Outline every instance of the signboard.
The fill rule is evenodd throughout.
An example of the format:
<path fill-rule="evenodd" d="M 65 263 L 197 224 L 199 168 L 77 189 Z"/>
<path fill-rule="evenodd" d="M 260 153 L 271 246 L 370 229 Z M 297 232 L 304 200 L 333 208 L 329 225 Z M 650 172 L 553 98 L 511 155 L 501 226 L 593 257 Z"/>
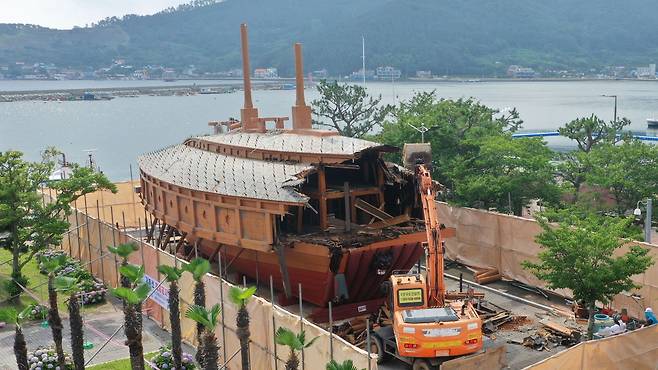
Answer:
<path fill-rule="evenodd" d="M 158 287 L 159 283 L 156 279 L 154 279 L 148 275 L 144 275 L 143 281 L 149 285 L 151 289 L 150 293 L 152 293 L 149 298 L 158 304 L 166 310 L 168 310 L 169 290 L 167 286 L 163 284 Z"/>
<path fill-rule="evenodd" d="M 404 289 L 398 290 L 398 305 L 403 306 L 415 306 L 423 304 L 423 292 L 422 288 L 416 288 L 414 289 Z"/>

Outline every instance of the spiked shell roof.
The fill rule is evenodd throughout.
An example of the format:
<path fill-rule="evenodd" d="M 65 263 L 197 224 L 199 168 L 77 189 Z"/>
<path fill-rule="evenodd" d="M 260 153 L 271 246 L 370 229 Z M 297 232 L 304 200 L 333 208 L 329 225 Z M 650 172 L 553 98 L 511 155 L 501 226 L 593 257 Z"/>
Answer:
<path fill-rule="evenodd" d="M 305 176 L 316 168 L 317 163 L 308 163 L 254 159 L 228 155 L 183 144 L 178 144 L 143 155 L 138 158 L 140 170 L 153 177 L 180 187 L 223 195 L 301 204 L 305 204 L 308 200 L 307 196 L 298 192 L 295 187 L 300 184 Z M 196 137 L 204 141 L 254 150 L 262 150 L 309 154 L 345 156 L 345 160 L 356 159 L 363 151 L 389 151 L 393 148 L 365 140 L 339 136 L 316 136 L 276 132 L 257 133 L 231 132 L 232 133 Z"/>

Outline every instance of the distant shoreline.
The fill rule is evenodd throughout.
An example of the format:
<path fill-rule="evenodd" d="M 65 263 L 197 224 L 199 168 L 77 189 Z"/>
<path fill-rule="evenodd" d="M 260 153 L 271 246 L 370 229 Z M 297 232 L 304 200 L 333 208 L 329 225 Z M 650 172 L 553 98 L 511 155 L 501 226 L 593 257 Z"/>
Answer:
<path fill-rule="evenodd" d="M 223 82 L 217 82 L 210 84 L 199 83 L 175 85 L 161 80 L 145 80 L 161 84 L 147 86 L 83 87 L 51 89 L 36 88 L 27 90 L 0 90 L 0 102 L 35 101 L 63 101 L 78 100 L 81 95 L 88 93 L 118 97 L 130 97 L 147 95 L 162 96 L 203 94 L 202 90 L 212 90 L 212 93 L 228 93 L 242 88 L 242 78 L 228 78 Z M 495 82 L 512 83 L 557 82 L 649 82 L 658 83 L 658 80 L 636 79 L 626 78 L 620 79 L 580 78 L 535 78 L 529 79 L 507 78 L 438 78 L 428 79 L 411 78 L 396 80 L 392 83 L 429 84 L 454 83 L 490 83 Z M 294 78 L 280 78 L 278 79 L 254 79 L 254 89 L 261 90 L 279 90 L 284 89 L 284 85 L 294 84 Z M 21 82 L 25 81 L 30 83 L 41 82 L 50 83 L 59 81 L 51 80 L 0 80 L 1 81 Z M 381 80 L 367 80 L 365 84 L 391 84 L 391 81 Z M 178 79 L 175 81 L 219 81 L 215 79 L 200 79 Z M 124 80 L 60 80 L 61 81 L 86 81 L 90 82 L 111 81 L 120 82 Z M 360 83 L 362 81 L 346 80 L 336 80 L 342 82 Z M 136 80 L 125 80 L 131 82 Z M 336 79 L 327 79 L 332 81 Z"/>

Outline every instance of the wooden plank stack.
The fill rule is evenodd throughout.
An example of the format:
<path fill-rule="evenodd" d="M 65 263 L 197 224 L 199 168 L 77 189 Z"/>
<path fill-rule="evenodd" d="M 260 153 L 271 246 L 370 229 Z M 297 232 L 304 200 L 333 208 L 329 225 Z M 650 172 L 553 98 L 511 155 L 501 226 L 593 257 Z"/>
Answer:
<path fill-rule="evenodd" d="M 481 284 L 486 284 L 497 281 L 501 280 L 502 276 L 498 270 L 494 268 L 492 269 L 477 270 L 474 274 L 474 279 L 476 283 Z"/>

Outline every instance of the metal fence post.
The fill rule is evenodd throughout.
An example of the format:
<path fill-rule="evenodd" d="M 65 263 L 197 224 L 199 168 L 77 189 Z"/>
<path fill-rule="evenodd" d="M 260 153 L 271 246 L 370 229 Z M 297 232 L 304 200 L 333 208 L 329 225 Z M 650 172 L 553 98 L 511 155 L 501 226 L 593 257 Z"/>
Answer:
<path fill-rule="evenodd" d="M 278 363 L 277 346 L 275 337 L 277 328 L 276 329 L 275 318 L 275 307 L 274 298 L 273 279 L 271 275 L 270 276 L 270 292 L 271 298 L 272 320 L 272 326 L 273 330 L 272 332 L 273 336 L 274 350 L 274 356 L 275 370 L 278 370 Z"/>
<path fill-rule="evenodd" d="M 112 207 L 110 207 L 111 223 L 112 223 L 111 228 L 112 226 L 112 246 L 116 248 L 116 240 L 115 231 L 119 231 L 118 230 L 115 225 L 114 216 Z M 113 254 L 114 258 L 115 273 L 116 279 L 116 287 L 120 286 L 119 285 L 119 277 L 118 266 L 118 262 L 116 254 Z"/>
<path fill-rule="evenodd" d="M 98 234 L 99 247 L 98 249 L 100 253 L 100 260 L 101 274 L 103 282 L 109 281 L 109 279 L 106 279 L 104 272 L 104 259 L 102 237 L 102 223 L 99 215 L 98 222 L 98 228 L 99 236 Z M 97 199 L 96 203 L 97 207 L 97 212 L 100 216 L 100 209 L 99 202 Z"/>
<path fill-rule="evenodd" d="M 302 289 L 302 285 L 300 282 L 298 285 L 299 300 L 300 320 L 300 332 L 303 331 L 304 325 L 303 321 L 304 319 L 303 310 Z M 305 357 L 304 350 L 303 346 L 301 352 L 301 356 L 302 370 L 306 369 L 305 368 Z"/>
<path fill-rule="evenodd" d="M 222 314 L 224 311 L 223 285 L 222 274 L 222 264 L 221 251 L 218 251 L 217 258 L 218 256 L 218 266 L 220 290 L 220 307 Z M 227 360 L 226 344 L 225 337 L 225 327 L 224 314 L 220 315 L 221 319 L 222 331 L 222 341 L 223 357 L 225 364 Z M 195 249 L 197 243 L 195 241 Z"/>
<path fill-rule="evenodd" d="M 368 370 L 371 370 L 371 357 L 370 353 L 371 347 L 370 326 L 370 318 L 366 318 L 366 334 L 367 338 L 366 343 L 367 361 L 368 365 Z"/>
<path fill-rule="evenodd" d="M 78 216 L 77 201 L 78 200 L 74 201 L 74 207 L 76 226 L 76 232 L 77 238 L 76 243 L 78 251 L 77 259 L 79 260 L 81 259 L 80 244 L 80 229 Z M 71 251 L 71 256 L 73 253 L 73 251 Z"/>
<path fill-rule="evenodd" d="M 329 343 L 330 355 L 330 359 L 333 360 L 333 322 L 332 305 L 332 301 L 329 301 Z"/>
<path fill-rule="evenodd" d="M 86 221 L 85 230 L 86 228 L 87 246 L 88 251 L 89 265 L 90 272 L 93 276 L 93 267 L 91 264 L 91 250 L 90 229 L 90 221 L 91 217 L 89 215 L 88 211 L 87 198 L 85 193 L 84 197 L 85 213 Z"/>

